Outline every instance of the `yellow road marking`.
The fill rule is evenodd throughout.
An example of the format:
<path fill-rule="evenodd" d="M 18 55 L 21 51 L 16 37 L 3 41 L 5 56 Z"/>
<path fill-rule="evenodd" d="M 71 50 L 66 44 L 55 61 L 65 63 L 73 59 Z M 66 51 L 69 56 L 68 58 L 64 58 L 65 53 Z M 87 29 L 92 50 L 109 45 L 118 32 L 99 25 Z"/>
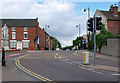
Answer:
<path fill-rule="evenodd" d="M 21 56 L 16 59 L 16 66 L 22 70 L 23 71 L 27 73 L 32 76 L 37 78 L 48 83 L 54 82 L 53 81 L 49 79 L 35 73 L 27 69 L 21 65 L 19 59 L 24 57 L 28 55 L 30 54 L 27 54 L 27 55 Z"/>

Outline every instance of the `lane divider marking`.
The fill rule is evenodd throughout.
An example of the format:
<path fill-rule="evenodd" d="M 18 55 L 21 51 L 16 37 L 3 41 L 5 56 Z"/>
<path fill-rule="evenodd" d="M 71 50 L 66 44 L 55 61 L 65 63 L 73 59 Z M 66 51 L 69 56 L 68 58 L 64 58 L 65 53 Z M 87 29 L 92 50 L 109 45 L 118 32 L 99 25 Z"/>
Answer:
<path fill-rule="evenodd" d="M 42 76 L 35 73 L 27 69 L 20 64 L 20 59 L 24 57 L 30 55 L 28 54 L 27 54 L 23 56 L 19 56 L 16 60 L 16 66 L 23 71 L 28 74 L 36 78 L 48 83 L 56 83 L 51 80 Z"/>

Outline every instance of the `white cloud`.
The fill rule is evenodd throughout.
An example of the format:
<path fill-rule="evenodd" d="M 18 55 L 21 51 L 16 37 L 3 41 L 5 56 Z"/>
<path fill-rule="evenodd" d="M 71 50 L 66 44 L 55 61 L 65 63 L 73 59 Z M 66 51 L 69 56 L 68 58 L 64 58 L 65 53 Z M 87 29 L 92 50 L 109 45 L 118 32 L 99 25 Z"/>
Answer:
<path fill-rule="evenodd" d="M 78 28 L 75 26 L 79 24 L 81 25 L 81 35 L 85 33 L 86 27 L 85 28 L 86 15 L 78 16 L 75 12 L 74 10 L 75 4 L 71 3 L 66 3 L 58 2 L 55 0 L 52 2 L 46 2 L 40 3 L 40 4 L 36 2 L 32 2 L 32 3 L 28 1 L 27 3 L 25 2 L 7 2 L 3 3 L 3 4 L 2 8 L 3 6 L 2 13 L 4 18 L 34 18 L 38 17 L 39 19 L 39 23 L 41 28 L 42 28 L 47 24 L 51 27 L 47 29 L 47 32 L 51 35 L 57 38 L 58 38 L 58 40 L 62 43 L 62 47 L 63 46 L 71 45 L 72 44 L 72 40 L 76 38 L 78 35 Z"/>

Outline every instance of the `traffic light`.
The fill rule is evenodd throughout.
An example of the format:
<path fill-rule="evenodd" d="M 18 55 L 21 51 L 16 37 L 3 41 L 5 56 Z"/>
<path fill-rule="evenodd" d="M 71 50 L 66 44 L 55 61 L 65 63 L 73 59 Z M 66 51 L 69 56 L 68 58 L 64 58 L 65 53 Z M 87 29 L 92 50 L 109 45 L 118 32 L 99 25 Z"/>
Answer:
<path fill-rule="evenodd" d="M 101 23 L 102 18 L 100 17 L 96 17 L 96 30 L 101 30 L 101 26 L 102 22 Z"/>
<path fill-rule="evenodd" d="M 87 25 L 88 27 L 88 31 L 93 31 L 93 18 L 89 18 L 91 19 L 88 19 Z"/>

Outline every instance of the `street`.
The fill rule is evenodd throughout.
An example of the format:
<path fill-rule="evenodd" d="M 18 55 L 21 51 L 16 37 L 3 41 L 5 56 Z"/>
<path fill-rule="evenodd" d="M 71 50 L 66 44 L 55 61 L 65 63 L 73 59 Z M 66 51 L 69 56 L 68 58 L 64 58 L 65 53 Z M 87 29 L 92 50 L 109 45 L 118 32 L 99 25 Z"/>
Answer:
<path fill-rule="evenodd" d="M 71 50 L 70 52 L 62 51 L 32 51 L 34 52 L 31 51 L 27 52 L 22 52 L 21 54 L 13 56 L 7 58 L 7 66 L 3 67 L 3 71 L 2 78 L 3 81 L 118 81 L 118 76 L 111 75 L 114 73 L 118 73 L 117 72 L 107 71 L 99 69 L 89 68 L 84 67 L 80 65 L 82 61 L 81 57 L 75 54 Z M 98 62 L 103 65 L 104 62 L 102 61 L 101 63 L 100 62 L 100 58 Z M 110 64 L 113 65 L 117 62 L 113 61 L 114 63 Z M 5 56 L 9 56 L 10 53 L 7 55 L 7 52 Z M 105 62 L 105 63 L 106 65 L 107 63 Z M 92 58 L 91 60 L 93 60 Z M 9 64 L 8 62 L 9 60 Z M 117 67 L 117 64 L 116 65 Z M 22 79 L 19 79 L 20 78 Z"/>

